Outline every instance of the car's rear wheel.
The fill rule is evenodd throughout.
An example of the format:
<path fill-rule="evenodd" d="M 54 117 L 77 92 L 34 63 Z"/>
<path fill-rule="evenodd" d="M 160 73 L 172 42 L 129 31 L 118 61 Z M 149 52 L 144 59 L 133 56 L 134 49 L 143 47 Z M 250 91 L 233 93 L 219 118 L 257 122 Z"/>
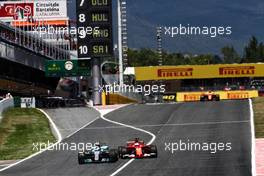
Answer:
<path fill-rule="evenodd" d="M 118 151 L 115 149 L 111 149 L 109 152 L 109 160 L 110 162 L 114 162 L 118 161 Z"/>
<path fill-rule="evenodd" d="M 204 96 L 202 96 L 201 98 L 200 96 L 200 101 L 208 101 L 208 97 Z"/>
<path fill-rule="evenodd" d="M 220 101 L 220 100 L 219 96 L 214 96 L 213 99 L 213 101 Z"/>
<path fill-rule="evenodd" d="M 121 155 L 122 151 L 121 153 L 122 149 L 122 146 L 119 146 L 118 149 L 118 155 L 121 159 Z"/>

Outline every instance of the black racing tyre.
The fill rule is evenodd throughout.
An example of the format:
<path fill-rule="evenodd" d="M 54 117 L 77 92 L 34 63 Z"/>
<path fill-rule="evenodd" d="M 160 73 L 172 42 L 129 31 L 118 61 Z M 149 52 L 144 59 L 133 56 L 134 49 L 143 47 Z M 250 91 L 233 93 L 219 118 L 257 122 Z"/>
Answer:
<path fill-rule="evenodd" d="M 82 157 L 79 153 L 78 156 L 78 161 L 79 165 L 85 164 L 83 156 Z"/>
<path fill-rule="evenodd" d="M 154 153 L 157 155 L 154 155 L 151 157 L 156 158 L 157 158 L 158 154 L 157 148 L 156 145 L 151 145 L 149 146 L 150 150 L 150 153 Z"/>
<path fill-rule="evenodd" d="M 120 146 L 118 148 L 118 154 L 121 159 L 124 159 L 124 155 L 127 154 L 127 150 L 126 147 Z"/>
<path fill-rule="evenodd" d="M 214 96 L 213 99 L 213 101 L 220 101 L 220 100 L 219 96 Z"/>
<path fill-rule="evenodd" d="M 122 150 L 122 146 L 119 146 L 118 149 L 118 154 L 121 159 Z"/>
<path fill-rule="evenodd" d="M 109 160 L 110 162 L 114 162 L 118 161 L 118 150 L 115 149 L 111 149 L 109 152 Z"/>

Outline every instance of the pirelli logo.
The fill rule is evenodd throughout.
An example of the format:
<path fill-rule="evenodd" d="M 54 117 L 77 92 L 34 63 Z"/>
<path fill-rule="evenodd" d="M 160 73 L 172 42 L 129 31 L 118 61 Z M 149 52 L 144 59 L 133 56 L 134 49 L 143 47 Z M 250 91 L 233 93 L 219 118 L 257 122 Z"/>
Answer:
<path fill-rule="evenodd" d="M 238 75 L 254 75 L 255 73 L 255 67 L 253 66 L 241 66 L 237 67 L 220 67 L 219 70 L 219 74 L 222 75 L 233 75 L 231 76 Z"/>
<path fill-rule="evenodd" d="M 227 96 L 228 99 L 246 99 L 250 98 L 249 93 L 247 92 L 243 92 L 239 93 L 228 93 Z"/>
<path fill-rule="evenodd" d="M 200 99 L 200 95 L 198 94 L 185 94 L 184 97 L 184 101 L 199 101 Z"/>
<path fill-rule="evenodd" d="M 158 77 L 163 78 L 168 78 L 183 77 L 192 77 L 193 75 L 193 68 L 175 68 L 173 69 L 158 69 Z"/>

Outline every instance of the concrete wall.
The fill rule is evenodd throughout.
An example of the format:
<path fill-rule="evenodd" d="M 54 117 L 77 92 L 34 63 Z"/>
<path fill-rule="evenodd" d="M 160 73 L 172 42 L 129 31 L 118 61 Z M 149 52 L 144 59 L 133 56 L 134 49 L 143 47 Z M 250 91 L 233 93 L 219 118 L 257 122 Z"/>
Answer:
<path fill-rule="evenodd" d="M 143 102 L 144 96 L 145 95 L 137 93 L 131 92 L 120 92 L 119 94 L 122 96 L 126 97 L 132 100 L 134 100 L 140 103 Z"/>
<path fill-rule="evenodd" d="M 14 102 L 13 98 L 8 98 L 10 99 L 4 99 L 0 101 L 0 121 L 2 118 L 2 112 L 6 109 L 12 107 L 14 107 Z"/>
<path fill-rule="evenodd" d="M 102 103 L 104 104 L 102 105 L 108 105 L 123 104 L 137 103 L 137 101 L 128 97 L 124 96 L 123 96 L 119 94 L 117 94 L 111 93 L 104 96 L 106 97 L 102 99 L 106 101 Z"/>

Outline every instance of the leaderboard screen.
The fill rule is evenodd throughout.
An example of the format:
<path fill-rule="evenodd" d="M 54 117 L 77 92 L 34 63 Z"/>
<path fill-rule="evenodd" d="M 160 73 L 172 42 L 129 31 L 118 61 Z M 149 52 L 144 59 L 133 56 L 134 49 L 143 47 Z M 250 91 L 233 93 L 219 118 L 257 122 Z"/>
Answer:
<path fill-rule="evenodd" d="M 77 28 L 80 29 L 84 29 L 83 31 L 81 30 L 78 34 L 78 58 L 96 57 L 100 57 L 111 56 L 113 52 L 112 17 L 112 0 L 77 0 L 77 14 Z M 88 33 L 88 28 L 93 30 L 91 33 Z"/>

